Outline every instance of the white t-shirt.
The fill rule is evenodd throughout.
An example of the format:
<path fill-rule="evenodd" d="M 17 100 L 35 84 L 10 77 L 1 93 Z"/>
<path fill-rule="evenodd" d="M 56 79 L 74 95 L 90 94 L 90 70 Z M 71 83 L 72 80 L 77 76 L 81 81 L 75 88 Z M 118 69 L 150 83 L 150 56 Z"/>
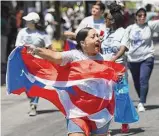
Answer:
<path fill-rule="evenodd" d="M 130 50 L 127 53 L 127 57 L 129 62 L 140 62 L 145 60 L 150 57 L 153 57 L 154 55 L 154 48 L 152 39 L 153 33 L 154 32 L 159 32 L 159 20 L 154 20 L 156 21 L 150 21 L 147 23 L 146 23 L 143 25 L 134 24 L 127 27 L 122 41 L 121 44 L 127 47 Z"/>
<path fill-rule="evenodd" d="M 48 22 L 52 24 L 54 22 L 54 18 L 52 14 L 50 13 L 46 13 L 45 18 L 44 16 L 45 24 L 46 26 L 48 23 Z"/>
<path fill-rule="evenodd" d="M 84 18 L 79 25 L 76 31 L 75 32 L 76 34 L 82 29 L 86 27 L 90 27 L 96 29 L 96 31 L 100 34 L 101 31 L 104 31 L 106 26 L 105 25 L 104 18 L 102 18 L 99 20 L 95 20 L 94 21 L 93 16 L 89 16 L 85 18 Z"/>
<path fill-rule="evenodd" d="M 31 30 L 27 28 L 24 28 L 20 30 L 17 36 L 16 42 L 15 44 L 16 48 L 18 46 L 23 46 L 25 44 L 29 44 L 33 45 L 37 47 L 49 47 L 52 43 L 48 36 L 45 32 L 43 32 L 36 30 Z"/>
<path fill-rule="evenodd" d="M 123 38 L 125 33 L 125 29 L 121 27 L 119 28 L 115 31 L 110 31 L 112 30 L 107 28 L 104 33 L 104 36 L 103 41 L 101 45 L 102 52 L 108 60 L 112 59 L 117 53 L 120 50 L 122 38 Z M 124 61 L 124 56 L 121 57 L 115 61 L 118 63 L 123 63 Z"/>
<path fill-rule="evenodd" d="M 149 12 L 147 12 L 146 15 L 146 22 L 150 21 L 153 17 L 159 16 L 159 13 L 151 11 Z"/>
<path fill-rule="evenodd" d="M 62 61 L 61 66 L 65 65 L 70 62 L 84 60 L 90 59 L 95 60 L 104 60 L 104 56 L 100 53 L 96 54 L 98 55 L 93 56 L 89 56 L 78 50 L 75 49 L 73 50 L 62 52 Z"/>

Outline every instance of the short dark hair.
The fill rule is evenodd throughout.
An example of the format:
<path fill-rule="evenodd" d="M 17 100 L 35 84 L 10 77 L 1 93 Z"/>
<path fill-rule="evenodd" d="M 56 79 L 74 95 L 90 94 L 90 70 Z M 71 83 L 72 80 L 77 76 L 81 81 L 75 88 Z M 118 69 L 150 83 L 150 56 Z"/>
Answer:
<path fill-rule="evenodd" d="M 108 14 L 108 12 L 104 12 L 104 18 L 106 18 Z"/>
<path fill-rule="evenodd" d="M 124 25 L 124 16 L 121 12 L 121 8 L 122 9 L 120 5 L 119 5 L 114 2 L 115 3 L 111 3 L 108 8 L 109 8 L 111 14 L 114 20 L 114 22 L 116 26 L 116 28 L 123 27 Z"/>
<path fill-rule="evenodd" d="M 147 12 L 151 11 L 152 5 L 150 4 L 148 4 L 145 6 L 146 10 L 147 11 L 149 11 Z"/>
<path fill-rule="evenodd" d="M 94 28 L 88 27 L 82 29 L 77 33 L 76 38 L 77 44 L 76 49 L 83 51 L 82 50 L 81 43 L 80 42 L 85 40 L 86 36 L 87 38 L 88 32 L 92 29 Z"/>
<path fill-rule="evenodd" d="M 98 1 L 93 5 L 97 5 L 100 7 L 100 11 L 101 9 L 104 13 L 105 9 L 105 5 L 100 1 Z"/>

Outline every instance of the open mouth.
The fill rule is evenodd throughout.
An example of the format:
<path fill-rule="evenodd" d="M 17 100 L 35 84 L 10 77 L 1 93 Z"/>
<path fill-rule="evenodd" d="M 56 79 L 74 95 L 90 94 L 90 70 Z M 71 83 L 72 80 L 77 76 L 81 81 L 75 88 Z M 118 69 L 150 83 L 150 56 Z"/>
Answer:
<path fill-rule="evenodd" d="M 95 45 L 95 49 L 98 53 L 100 51 L 101 43 L 100 42 L 96 42 Z"/>
<path fill-rule="evenodd" d="M 100 48 L 101 43 L 100 42 L 96 42 L 95 45 L 95 47 L 99 47 Z"/>

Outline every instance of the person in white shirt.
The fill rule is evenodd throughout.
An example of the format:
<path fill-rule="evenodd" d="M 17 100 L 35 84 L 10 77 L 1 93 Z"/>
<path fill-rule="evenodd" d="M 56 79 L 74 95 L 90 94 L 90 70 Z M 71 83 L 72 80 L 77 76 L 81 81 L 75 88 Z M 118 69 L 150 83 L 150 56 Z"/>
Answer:
<path fill-rule="evenodd" d="M 97 2 L 93 5 L 91 14 L 93 15 L 84 18 L 79 25 L 75 32 L 71 32 L 67 31 L 64 33 L 65 36 L 69 38 L 74 38 L 75 40 L 76 35 L 80 29 L 81 30 L 82 28 L 89 27 L 94 28 L 98 33 L 99 35 L 101 31 L 104 31 L 105 27 L 104 21 L 103 14 L 105 10 L 105 5 L 101 2 L 97 1 L 99 2 Z"/>
<path fill-rule="evenodd" d="M 134 81 L 134 85 L 139 98 L 140 98 L 140 101 L 138 105 L 138 111 L 141 112 L 145 111 L 144 104 L 146 101 L 149 85 L 149 80 L 153 69 L 154 63 L 154 48 L 152 39 L 153 33 L 154 32 L 159 32 L 159 20 L 150 21 L 146 22 L 146 10 L 143 8 L 141 8 L 137 10 L 136 15 L 136 23 L 127 27 L 126 32 L 123 38 L 121 45 L 120 51 L 116 54 L 112 60 L 113 61 L 114 61 L 124 54 L 124 52 L 128 50 L 127 54 L 127 58 L 128 64 L 130 70 Z"/>
<path fill-rule="evenodd" d="M 17 37 L 15 45 L 16 47 L 19 46 L 26 46 L 24 45 L 30 46 L 34 46 L 42 48 L 46 47 L 47 48 L 51 48 L 51 45 L 52 43 L 45 31 L 45 30 L 46 29 L 39 25 L 40 18 L 38 14 L 34 12 L 32 12 L 22 18 L 26 21 L 26 28 L 21 29 L 18 34 Z M 31 116 L 35 116 L 37 114 L 36 110 L 39 98 L 37 97 L 32 97 L 30 103 L 30 110 L 29 115 Z"/>
<path fill-rule="evenodd" d="M 103 41 L 101 45 L 101 50 L 103 54 L 108 60 L 110 60 L 117 54 L 120 49 L 122 40 L 124 36 L 125 32 L 124 25 L 124 17 L 121 11 L 122 10 L 121 6 L 116 4 L 117 3 L 112 3 L 107 7 L 109 8 L 109 12 L 105 13 L 104 18 L 105 16 L 106 28 L 106 29 L 104 33 Z M 127 75 L 127 71 L 126 71 L 124 76 L 121 81 L 121 82 L 118 83 L 114 91 L 115 93 L 115 113 L 114 118 L 115 122 L 121 123 L 122 125 L 121 132 L 124 133 L 125 133 L 129 132 L 129 123 L 133 123 L 137 121 L 135 115 L 135 118 L 130 115 L 134 114 L 132 113 L 135 112 L 137 116 L 137 114 L 134 106 L 130 103 L 131 99 L 129 95 L 128 79 Z M 125 66 L 126 66 L 126 59 L 125 55 L 123 55 L 114 62 L 119 63 Z M 120 104 L 123 103 L 127 103 L 126 106 Z M 122 103 L 121 100 L 121 98 L 122 97 Z M 123 95 L 126 97 L 123 97 Z"/>
<path fill-rule="evenodd" d="M 55 30 L 55 26 L 57 23 L 54 18 L 53 14 L 51 14 L 55 11 L 54 8 L 49 8 L 51 9 L 48 9 L 46 14 L 44 18 L 46 29 L 46 31 L 49 36 L 50 40 L 53 40 Z"/>

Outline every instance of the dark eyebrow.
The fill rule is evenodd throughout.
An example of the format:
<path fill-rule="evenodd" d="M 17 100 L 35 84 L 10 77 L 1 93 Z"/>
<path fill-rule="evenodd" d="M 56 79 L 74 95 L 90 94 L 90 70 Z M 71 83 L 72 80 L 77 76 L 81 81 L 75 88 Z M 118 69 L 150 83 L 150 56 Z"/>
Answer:
<path fill-rule="evenodd" d="M 92 35 L 95 36 L 97 34 L 95 33 Z"/>
<path fill-rule="evenodd" d="M 96 37 L 94 36 L 99 36 L 98 33 L 95 33 L 91 36 Z"/>

